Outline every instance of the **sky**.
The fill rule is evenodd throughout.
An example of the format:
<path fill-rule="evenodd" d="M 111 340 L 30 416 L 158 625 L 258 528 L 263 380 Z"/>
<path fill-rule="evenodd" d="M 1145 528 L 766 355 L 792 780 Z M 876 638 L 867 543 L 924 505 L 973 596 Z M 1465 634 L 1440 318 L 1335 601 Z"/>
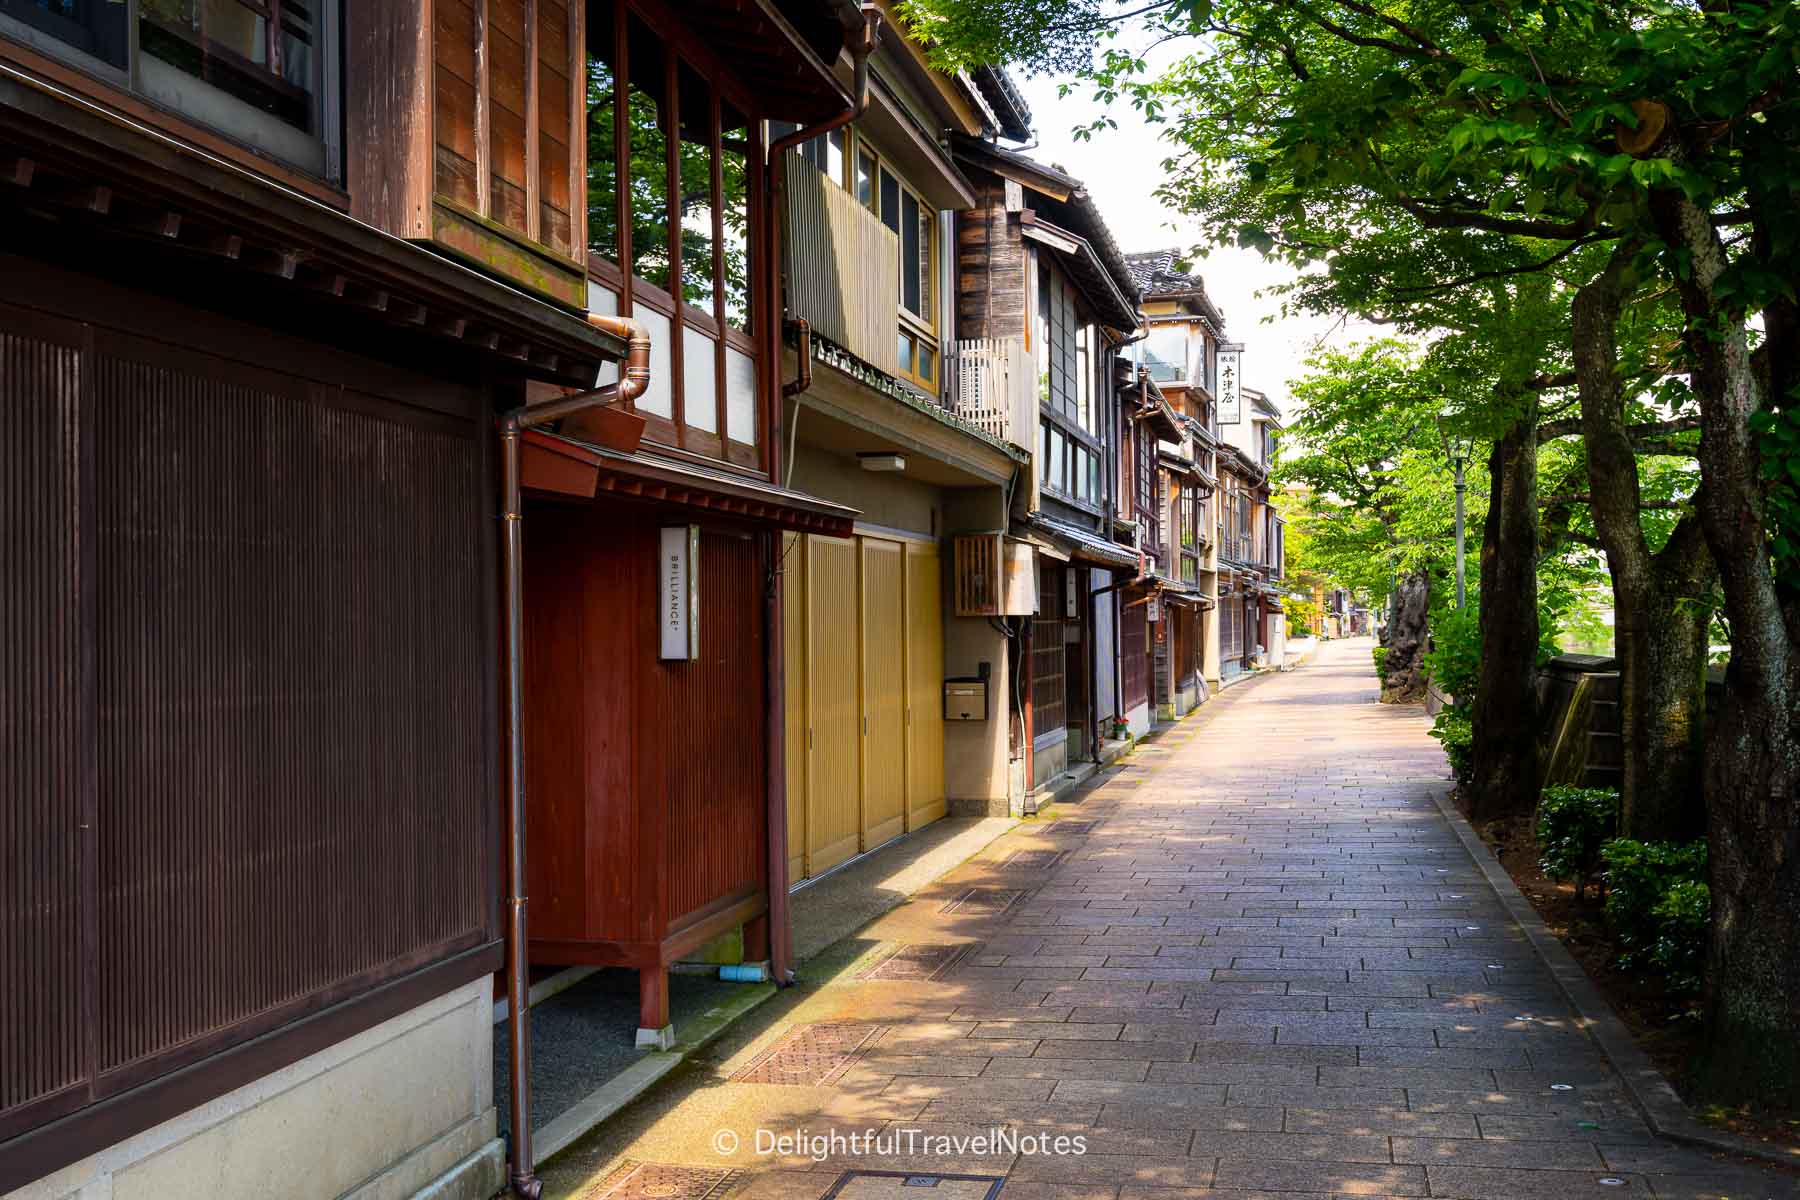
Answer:
<path fill-rule="evenodd" d="M 1077 141 L 1070 131 L 1096 116 L 1094 103 L 1080 86 L 1066 98 L 1058 98 L 1058 80 L 1047 76 L 1029 78 L 1013 75 L 1030 106 L 1039 141 L 1031 156 L 1060 167 L 1085 183 L 1120 247 L 1127 253 L 1177 247 L 1187 251 L 1208 241 L 1198 222 L 1165 209 L 1154 197 L 1167 149 L 1160 137 L 1160 127 L 1142 122 L 1127 103 L 1110 110 L 1120 129 L 1087 141 Z M 1294 278 L 1294 268 L 1264 259 L 1253 250 L 1210 246 L 1206 257 L 1194 260 L 1208 291 L 1225 316 L 1227 337 L 1244 344 L 1244 384 L 1263 391 L 1287 410 L 1289 379 L 1303 372 L 1305 359 L 1316 342 L 1342 346 L 1372 335 L 1369 327 L 1343 326 L 1336 319 L 1311 315 L 1281 316 L 1279 297 L 1258 295 L 1264 288 Z"/>

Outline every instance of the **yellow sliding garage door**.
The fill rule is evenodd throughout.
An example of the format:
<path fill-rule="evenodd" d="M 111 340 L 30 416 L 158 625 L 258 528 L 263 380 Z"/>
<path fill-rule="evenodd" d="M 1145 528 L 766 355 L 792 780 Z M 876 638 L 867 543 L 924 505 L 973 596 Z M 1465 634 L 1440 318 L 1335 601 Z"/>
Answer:
<path fill-rule="evenodd" d="M 806 793 L 807 854 L 809 874 L 817 874 L 860 852 L 860 757 L 861 727 L 857 630 L 859 562 L 857 540 L 808 535 L 806 550 L 807 642 L 805 679 L 808 722 Z"/>
<path fill-rule="evenodd" d="M 843 539 L 811 535 L 791 539 L 783 567 L 789 852 L 789 880 L 808 878 L 944 814 L 942 714 L 943 636 L 938 553 L 934 545 L 871 537 Z"/>
<path fill-rule="evenodd" d="M 905 716 L 905 639 L 904 544 L 866 537 L 861 540 L 861 647 L 863 734 L 862 753 L 862 819 L 863 849 L 871 849 L 904 832 L 907 807 Z"/>

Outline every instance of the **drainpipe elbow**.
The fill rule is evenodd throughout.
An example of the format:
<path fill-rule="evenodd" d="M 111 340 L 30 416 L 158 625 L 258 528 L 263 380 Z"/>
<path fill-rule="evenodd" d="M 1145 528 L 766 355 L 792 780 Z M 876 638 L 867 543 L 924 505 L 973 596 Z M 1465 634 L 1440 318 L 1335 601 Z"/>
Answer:
<path fill-rule="evenodd" d="M 642 395 L 650 382 L 650 364 L 651 340 L 647 329 L 635 318 L 589 313 L 587 317 L 588 323 L 601 331 L 627 340 L 627 353 L 621 372 L 621 378 L 608 402 L 630 402 Z"/>

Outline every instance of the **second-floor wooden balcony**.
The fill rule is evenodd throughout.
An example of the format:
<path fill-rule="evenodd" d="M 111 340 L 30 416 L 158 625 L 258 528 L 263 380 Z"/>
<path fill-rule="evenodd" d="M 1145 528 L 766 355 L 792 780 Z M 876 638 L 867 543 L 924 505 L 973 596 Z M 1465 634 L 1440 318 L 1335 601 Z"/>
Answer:
<path fill-rule="evenodd" d="M 790 307 L 819 334 L 886 374 L 901 375 L 897 337 L 899 325 L 899 244 L 897 235 L 855 197 L 808 164 L 796 151 L 789 151 L 784 174 L 786 197 L 785 243 Z"/>
<path fill-rule="evenodd" d="M 946 376 L 949 382 L 947 406 L 959 417 L 996 438 L 1030 451 L 1035 448 L 1037 371 L 1023 338 L 987 338 L 956 341 L 949 348 Z"/>

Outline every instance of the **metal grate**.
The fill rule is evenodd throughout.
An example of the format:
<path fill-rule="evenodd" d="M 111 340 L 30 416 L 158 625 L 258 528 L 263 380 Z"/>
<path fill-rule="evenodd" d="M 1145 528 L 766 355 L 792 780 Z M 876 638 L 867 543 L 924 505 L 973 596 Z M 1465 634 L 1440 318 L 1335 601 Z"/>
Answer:
<path fill-rule="evenodd" d="M 976 887 L 968 889 L 959 896 L 945 904 L 940 911 L 945 914 L 970 915 L 995 915 L 1006 912 L 1025 892 L 1021 889 L 1004 889 Z"/>
<path fill-rule="evenodd" d="M 585 1194 L 584 1200 L 713 1200 L 724 1195 L 740 1176 L 740 1171 L 628 1161 Z"/>
<path fill-rule="evenodd" d="M 814 1023 L 795 1026 L 732 1077 L 733 1081 L 804 1086 L 818 1086 L 834 1082 L 849 1070 L 884 1027 L 865 1024 Z"/>
<path fill-rule="evenodd" d="M 1000 1195 L 1005 1177 L 985 1175 L 903 1173 L 886 1171 L 862 1171 L 852 1170 L 840 1177 L 822 1200 L 993 1200 Z"/>
<path fill-rule="evenodd" d="M 1060 865 L 1069 855 L 1070 851 L 1062 851 L 1029 849 L 1016 851 L 1006 857 L 999 865 L 1001 869 L 1023 869 L 1046 870 Z"/>
<path fill-rule="evenodd" d="M 975 943 L 956 944 L 910 944 L 900 946 L 895 953 L 859 973 L 859 978 L 870 980 L 935 980 L 941 978 L 975 948 Z"/>

